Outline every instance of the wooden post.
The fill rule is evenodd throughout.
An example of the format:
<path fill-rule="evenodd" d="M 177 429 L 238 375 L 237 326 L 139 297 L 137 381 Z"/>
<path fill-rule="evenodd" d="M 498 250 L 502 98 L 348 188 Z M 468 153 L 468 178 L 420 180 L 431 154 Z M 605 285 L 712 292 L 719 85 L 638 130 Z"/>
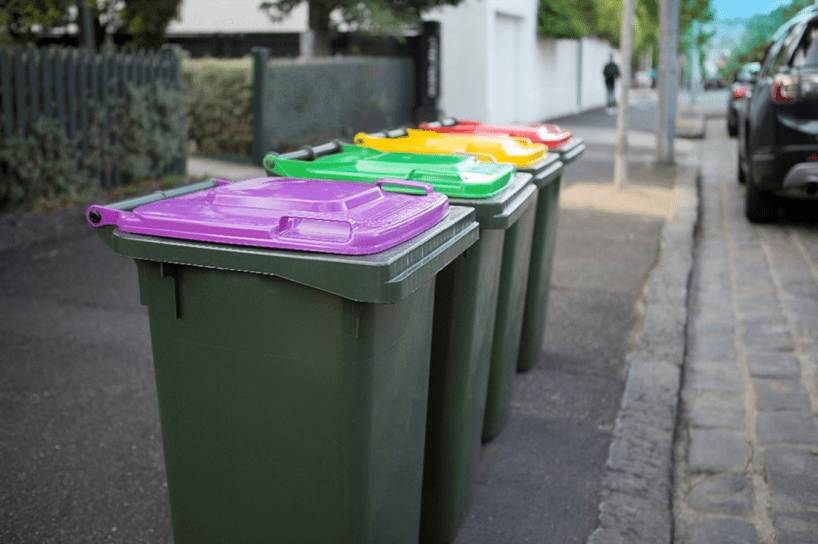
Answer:
<path fill-rule="evenodd" d="M 253 159 L 256 164 L 261 164 L 265 155 L 269 150 L 267 148 L 265 134 L 265 107 L 268 78 L 268 63 L 270 55 L 270 49 L 261 47 L 255 47 L 252 51 L 254 67 L 253 76 L 253 155 Z"/>

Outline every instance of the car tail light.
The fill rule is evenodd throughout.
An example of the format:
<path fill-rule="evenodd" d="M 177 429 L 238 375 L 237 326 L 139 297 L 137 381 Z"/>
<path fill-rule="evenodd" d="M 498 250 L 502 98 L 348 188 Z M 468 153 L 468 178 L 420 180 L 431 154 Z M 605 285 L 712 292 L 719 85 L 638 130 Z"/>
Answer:
<path fill-rule="evenodd" d="M 774 77 L 772 92 L 772 98 L 777 102 L 790 102 L 799 98 L 805 98 L 818 95 L 818 75 L 814 74 L 780 74 Z"/>
<path fill-rule="evenodd" d="M 743 98 L 746 94 L 748 90 L 749 89 L 745 86 L 740 86 L 742 87 L 738 87 L 733 90 L 733 96 L 735 99 L 739 99 Z"/>

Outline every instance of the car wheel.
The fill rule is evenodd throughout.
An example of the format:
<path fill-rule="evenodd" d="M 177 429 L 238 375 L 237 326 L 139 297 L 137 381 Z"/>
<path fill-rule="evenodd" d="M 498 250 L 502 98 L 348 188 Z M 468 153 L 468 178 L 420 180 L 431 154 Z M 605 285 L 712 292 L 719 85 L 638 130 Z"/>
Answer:
<path fill-rule="evenodd" d="M 771 221 L 775 218 L 777 210 L 776 205 L 776 200 L 773 194 L 769 191 L 764 190 L 758 187 L 749 181 L 746 185 L 745 215 L 750 222 L 757 223 L 766 223 Z"/>

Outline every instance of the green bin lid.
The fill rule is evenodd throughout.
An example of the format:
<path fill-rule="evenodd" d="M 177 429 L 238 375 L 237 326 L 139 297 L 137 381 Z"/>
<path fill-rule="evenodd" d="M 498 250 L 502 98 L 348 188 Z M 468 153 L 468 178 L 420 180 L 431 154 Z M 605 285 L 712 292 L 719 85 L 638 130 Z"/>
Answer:
<path fill-rule="evenodd" d="M 484 163 L 469 155 L 443 154 L 438 155 L 397 152 L 383 152 L 357 145 L 341 144 L 339 152 L 329 154 L 310 160 L 299 160 L 291 157 L 305 155 L 298 152 L 283 155 L 269 154 L 264 158 L 264 166 L 270 173 L 281 176 L 369 182 L 373 183 L 384 178 L 400 179 L 430 183 L 435 190 L 451 198 L 464 198 L 475 199 L 491 197 L 501 192 L 511 180 L 516 170 L 512 164 Z"/>

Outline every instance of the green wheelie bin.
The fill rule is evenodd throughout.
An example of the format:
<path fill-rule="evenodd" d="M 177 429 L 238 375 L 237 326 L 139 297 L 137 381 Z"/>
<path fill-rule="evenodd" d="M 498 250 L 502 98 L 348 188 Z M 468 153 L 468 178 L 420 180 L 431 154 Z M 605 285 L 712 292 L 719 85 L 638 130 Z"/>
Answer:
<path fill-rule="evenodd" d="M 507 350 L 503 361 L 514 358 L 517 370 L 529 369 L 538 357 L 543 341 L 556 230 L 561 175 L 564 167 L 558 155 L 544 152 L 544 144 L 533 144 L 529 139 L 498 136 L 483 136 L 436 134 L 434 138 L 427 136 L 431 131 L 417 130 L 410 132 L 405 128 L 364 136 L 356 136 L 356 141 L 387 149 L 399 149 L 403 141 L 409 148 L 418 149 L 419 143 L 428 139 L 441 147 L 461 146 L 479 153 L 479 157 L 500 161 L 514 156 L 518 171 L 532 175 L 532 182 L 538 189 L 538 196 L 524 302 L 519 308 L 511 307 L 507 323 L 518 328 L 506 337 L 510 339 L 508 344 L 496 343 L 494 350 Z M 507 416 L 513 382 L 511 376 L 506 376 L 507 366 L 493 363 L 488 389 L 482 440 L 491 440 L 500 432 Z M 447 136 L 456 142 L 450 145 L 445 142 Z M 498 319 L 504 319 L 502 308 L 498 313 Z M 506 151 L 494 154 L 498 148 Z"/>
<path fill-rule="evenodd" d="M 372 185 L 277 178 L 263 178 L 234 183 L 213 180 L 175 190 L 88 209 L 86 218 L 115 253 L 136 260 L 141 301 L 148 309 L 174 537 L 177 543 L 272 542 L 417 543 L 419 536 L 422 480 L 434 298 L 438 274 L 479 239 L 473 209 L 448 205 L 447 199 L 425 184 L 396 181 Z"/>
<path fill-rule="evenodd" d="M 335 142 L 283 155 L 269 154 L 264 161 L 265 168 L 275 174 L 332 179 L 358 179 L 371 181 L 383 177 L 418 180 L 433 184 L 436 190 L 448 195 L 452 204 L 474 208 L 480 228 L 480 240 L 438 275 L 434 315 L 421 518 L 421 542 L 450 542 L 468 512 L 485 416 L 490 376 L 499 383 L 498 371 L 505 374 L 510 392 L 517 354 L 508 355 L 505 350 L 516 349 L 520 320 L 513 313 L 521 313 L 525 292 L 537 195 L 529 175 L 516 173 L 514 166 L 481 162 L 471 156 L 380 152 L 364 147 Z"/>
<path fill-rule="evenodd" d="M 556 236 L 558 207 L 562 170 L 555 177 L 553 168 L 548 170 L 549 163 L 538 161 L 537 163 L 519 166 L 520 171 L 532 173 L 539 190 L 538 208 L 529 278 L 529 286 L 524 317 L 518 365 L 518 371 L 528 371 L 536 362 L 541 350 L 545 331 L 550 280 Z M 456 134 L 506 135 L 527 138 L 533 142 L 546 144 L 550 154 L 557 156 L 565 167 L 581 156 L 586 147 L 583 139 L 555 125 L 535 124 L 529 126 L 486 124 L 474 121 L 447 118 L 442 120 L 419 125 L 420 129 Z"/>
<path fill-rule="evenodd" d="M 532 246 L 531 262 L 528 279 L 528 285 L 523 315 L 519 354 L 517 364 L 517 371 L 528 371 L 536 362 L 542 349 L 545 332 L 554 250 L 556 241 L 559 205 L 559 198 L 564 167 L 560 154 L 550 152 L 548 158 L 520 170 L 532 174 L 532 181 L 538 188 L 538 199 Z"/>

